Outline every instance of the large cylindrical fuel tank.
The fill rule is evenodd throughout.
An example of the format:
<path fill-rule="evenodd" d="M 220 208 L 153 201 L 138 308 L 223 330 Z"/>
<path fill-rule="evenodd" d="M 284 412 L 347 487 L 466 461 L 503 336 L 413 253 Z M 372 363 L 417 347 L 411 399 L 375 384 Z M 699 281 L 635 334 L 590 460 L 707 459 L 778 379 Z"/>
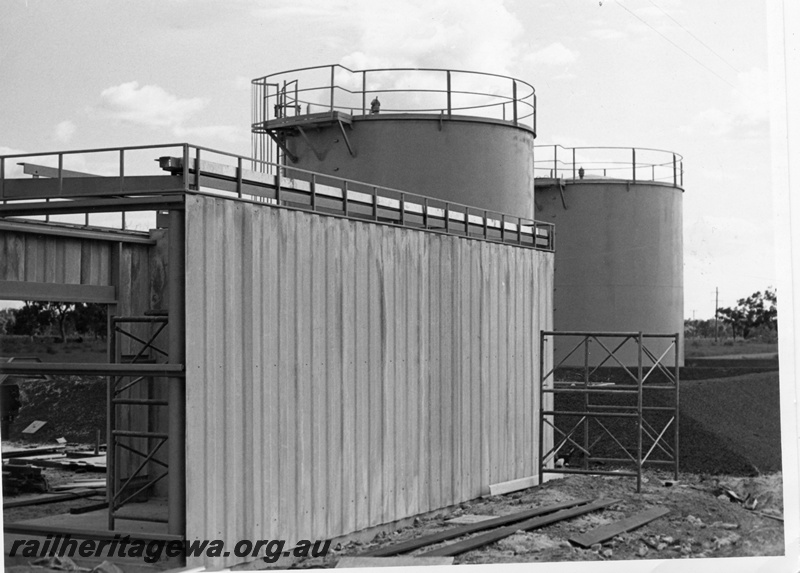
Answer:
<path fill-rule="evenodd" d="M 529 130 L 481 118 L 456 118 L 442 119 L 421 115 L 380 114 L 353 118 L 352 129 L 347 128 L 346 135 L 353 153 L 349 151 L 338 124 L 305 131 L 305 137 L 296 134 L 287 140 L 287 147 L 297 157 L 297 161 L 288 163 L 295 167 L 408 191 L 413 193 L 526 218 L 533 218 L 533 158 L 534 136 Z"/>
<path fill-rule="evenodd" d="M 536 218 L 556 225 L 554 325 L 557 331 L 631 332 L 674 334 L 683 332 L 683 278 L 682 189 L 676 182 L 640 181 L 600 178 L 570 179 L 550 178 L 536 179 Z M 571 350 L 576 341 L 555 339 L 555 357 L 556 363 Z M 620 356 L 627 365 L 635 365 L 637 361 L 635 346 L 629 343 Z M 595 364 L 607 357 L 605 351 L 596 345 L 596 351 L 589 361 Z M 567 360 L 568 365 L 583 365 L 585 357 L 581 351 Z M 667 343 L 651 341 L 657 351 Z M 668 367 L 675 363 L 672 354 L 666 358 Z M 610 366 L 618 365 L 613 359 L 606 363 Z"/>
<path fill-rule="evenodd" d="M 254 80 L 253 110 L 254 156 L 291 167 L 340 177 L 524 218 L 533 218 L 535 111 L 534 88 L 523 81 L 495 74 L 441 69 L 408 69 L 352 70 L 336 65 L 280 72 Z M 269 148 L 278 148 L 270 159 Z"/>

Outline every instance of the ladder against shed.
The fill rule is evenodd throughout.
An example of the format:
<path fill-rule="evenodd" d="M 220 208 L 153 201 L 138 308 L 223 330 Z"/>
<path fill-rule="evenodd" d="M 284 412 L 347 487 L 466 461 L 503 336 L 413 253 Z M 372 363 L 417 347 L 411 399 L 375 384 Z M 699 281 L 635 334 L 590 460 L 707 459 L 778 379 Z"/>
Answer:
<path fill-rule="evenodd" d="M 133 428 L 135 445 L 114 450 L 135 468 L 166 435 L 166 443 L 145 463 L 150 478 L 166 471 L 169 500 L 169 533 L 235 543 L 242 539 L 328 539 L 472 499 L 488 492 L 491 484 L 537 478 L 540 357 L 538 331 L 552 328 L 553 226 L 291 168 L 259 165 L 250 159 L 184 145 L 175 150 L 149 149 L 159 175 L 129 175 L 131 149 L 119 149 L 120 173 L 109 177 L 58 176 L 33 180 L 0 178 L 2 224 L 25 227 L 0 231 L 4 243 L 27 255 L 4 267 L 0 289 L 13 286 L 26 293 L 26 282 L 47 284 L 42 297 L 76 296 L 115 305 L 110 323 L 132 331 L 134 339 L 120 332 L 115 340 L 129 347 L 113 355 L 136 355 L 143 346 L 154 363 L 92 365 L 120 388 L 143 373 L 156 378 L 155 389 L 130 396 L 109 396 L 118 422 L 144 406 L 151 420 Z M 104 231 L 9 219 L 28 215 L 82 210 L 169 210 L 169 224 L 148 234 Z M 167 329 L 152 341 L 167 357 L 147 346 L 159 325 L 153 310 L 167 310 Z M 191 559 L 189 565 L 228 566 L 242 558 Z M 46 274 L 63 251 L 64 274 Z M 174 436 L 186 436 L 185 450 L 176 453 Z M 24 197 L 68 200 L 22 204 Z M 552 431 L 545 427 L 544 444 L 552 443 Z M 185 462 L 185 480 L 174 483 Z M 178 400 L 177 416 L 158 414 L 172 410 Z"/>

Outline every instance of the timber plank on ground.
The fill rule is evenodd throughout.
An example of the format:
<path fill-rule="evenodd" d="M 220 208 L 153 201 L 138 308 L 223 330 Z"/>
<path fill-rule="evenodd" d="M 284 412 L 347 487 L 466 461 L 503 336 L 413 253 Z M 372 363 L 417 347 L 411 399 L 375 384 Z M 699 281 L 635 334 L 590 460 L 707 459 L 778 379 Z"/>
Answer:
<path fill-rule="evenodd" d="M 75 489 L 75 490 L 54 494 L 45 494 L 36 497 L 18 500 L 7 501 L 3 503 L 3 509 L 22 507 L 72 500 L 84 497 L 88 497 L 97 494 L 97 491 L 93 489 Z"/>
<path fill-rule="evenodd" d="M 582 547 L 588 548 L 597 543 L 601 543 L 617 535 L 637 528 L 644 525 L 669 513 L 669 509 L 663 508 L 653 508 L 636 514 L 622 520 L 601 526 L 585 533 L 571 537 L 567 540 Z"/>
<path fill-rule="evenodd" d="M 511 524 L 538 516 L 589 503 L 592 499 L 582 499 L 563 502 L 548 506 L 540 507 L 520 512 L 454 528 L 413 539 L 366 552 L 359 556 L 365 557 L 382 557 L 406 553 L 430 545 L 476 532 Z"/>
<path fill-rule="evenodd" d="M 511 535 L 520 530 L 526 531 L 542 527 L 560 521 L 595 511 L 620 502 L 617 498 L 610 500 L 599 500 L 589 504 L 562 510 L 557 512 L 499 528 L 471 538 L 422 553 L 418 556 L 430 557 L 437 556 L 455 556 L 488 545 Z"/>

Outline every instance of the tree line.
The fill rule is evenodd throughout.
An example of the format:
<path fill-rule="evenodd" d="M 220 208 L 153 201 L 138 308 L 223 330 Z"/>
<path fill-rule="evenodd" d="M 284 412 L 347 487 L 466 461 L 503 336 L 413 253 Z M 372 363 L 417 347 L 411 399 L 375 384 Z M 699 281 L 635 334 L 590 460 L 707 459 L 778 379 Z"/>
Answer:
<path fill-rule="evenodd" d="M 4 309 L 0 318 L 4 323 L 3 329 L 6 334 L 35 336 L 50 335 L 54 336 L 61 342 L 65 342 L 69 336 L 88 336 L 105 338 L 107 334 L 107 306 L 103 304 L 87 303 L 25 301 L 22 307 L 15 309 Z"/>
<path fill-rule="evenodd" d="M 758 291 L 747 297 L 739 299 L 735 306 L 717 308 L 717 319 L 693 320 L 685 319 L 685 336 L 690 337 L 696 337 L 709 338 L 718 336 L 746 339 L 754 338 L 773 339 L 777 336 L 777 293 L 775 288 L 767 288 L 764 292 Z"/>

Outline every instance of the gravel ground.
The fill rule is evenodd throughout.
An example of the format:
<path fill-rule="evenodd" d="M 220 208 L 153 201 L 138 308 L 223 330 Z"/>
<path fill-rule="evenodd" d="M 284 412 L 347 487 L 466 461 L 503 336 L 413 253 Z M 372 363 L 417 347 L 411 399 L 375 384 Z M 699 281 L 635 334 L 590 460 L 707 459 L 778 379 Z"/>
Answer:
<path fill-rule="evenodd" d="M 352 542 L 334 549 L 328 556 L 299 563 L 296 567 L 332 567 L 343 556 L 357 556 L 370 550 L 454 527 L 445 523 L 446 519 L 466 514 L 500 516 L 573 499 L 590 498 L 620 499 L 620 502 L 605 509 L 529 532 L 520 531 L 500 541 L 455 557 L 455 564 L 660 559 L 737 557 L 748 556 L 779 556 L 784 554 L 783 522 L 767 516 L 780 516 L 782 509 L 781 473 L 749 478 L 736 478 L 681 474 L 679 482 L 669 487 L 663 485 L 669 476 L 648 472 L 641 493 L 636 494 L 634 478 L 583 476 L 573 475 L 548 482 L 543 486 L 505 495 L 485 498 L 465 503 L 429 518 L 417 520 L 414 525 L 391 533 L 378 535 L 368 543 Z M 567 540 L 571 536 L 626 517 L 652 507 L 667 508 L 670 513 L 636 530 L 619 535 L 598 547 L 583 549 L 574 546 Z M 760 499 L 755 513 L 721 492 L 728 488 L 743 497 L 749 494 Z M 443 544 L 423 548 L 412 553 L 416 555 Z"/>

